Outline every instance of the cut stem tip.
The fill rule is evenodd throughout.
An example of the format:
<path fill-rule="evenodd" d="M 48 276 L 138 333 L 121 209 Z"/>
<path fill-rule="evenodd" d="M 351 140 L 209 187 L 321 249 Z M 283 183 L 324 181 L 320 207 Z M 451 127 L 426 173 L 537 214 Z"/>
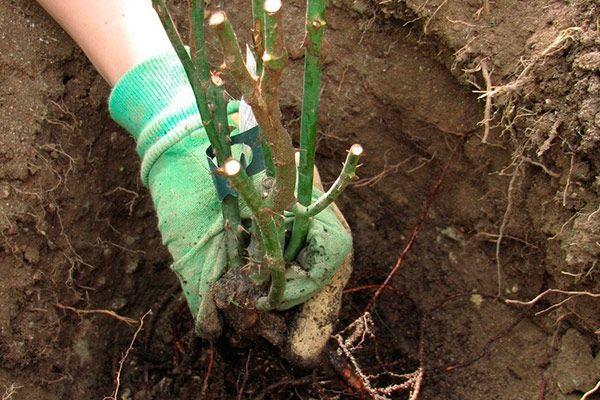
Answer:
<path fill-rule="evenodd" d="M 226 21 L 227 17 L 225 12 L 221 11 L 216 11 L 211 14 L 211 15 L 208 22 L 210 27 L 211 26 L 217 26 L 222 24 Z"/>
<path fill-rule="evenodd" d="M 241 169 L 241 165 L 240 162 L 234 159 L 229 159 L 224 163 L 222 168 L 223 172 L 226 176 L 235 176 L 239 173 Z"/>
<path fill-rule="evenodd" d="M 350 149 L 350 153 L 355 156 L 361 156 L 364 150 L 362 146 L 359 144 L 353 144 Z"/>
<path fill-rule="evenodd" d="M 265 0 L 264 5 L 264 10 L 268 13 L 272 14 L 277 12 L 281 9 L 282 5 L 282 1 L 280 0 Z"/>

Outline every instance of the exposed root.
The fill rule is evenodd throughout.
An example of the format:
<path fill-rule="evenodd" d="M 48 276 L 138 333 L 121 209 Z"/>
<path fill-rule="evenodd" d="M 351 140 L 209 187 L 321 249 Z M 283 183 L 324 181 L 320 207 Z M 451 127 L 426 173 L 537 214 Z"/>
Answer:
<path fill-rule="evenodd" d="M 126 324 L 132 326 L 138 323 L 138 321 L 134 319 L 128 317 L 122 316 L 111 310 L 103 309 L 79 309 L 69 306 L 64 305 L 59 303 L 55 304 L 55 306 L 61 309 L 68 310 L 76 313 L 80 315 L 97 314 L 107 315 L 108 316 Z"/>
<path fill-rule="evenodd" d="M 486 14 L 486 15 L 490 13 L 490 5 L 489 0 L 483 0 L 482 5 L 475 13 L 476 18 L 480 18 L 482 14 Z"/>
<path fill-rule="evenodd" d="M 370 313 L 380 295 L 390 286 L 392 280 L 401 267 L 406 256 L 409 252 L 421 230 L 448 170 L 452 160 L 449 160 L 433 185 L 415 224 L 410 238 L 400 254 L 394 266 L 384 281 L 379 285 L 375 286 L 376 290 L 364 313 L 339 333 L 331 336 L 337 342 L 338 348 L 332 357 L 332 362 L 336 368 L 353 388 L 365 392 L 375 400 L 388 400 L 392 394 L 401 391 L 409 390 L 409 400 L 417 400 L 422 386 L 425 372 L 424 323 L 421 324 L 421 334 L 418 352 L 420 365 L 416 371 L 406 374 L 398 374 L 388 371 L 374 375 L 366 373 L 357 359 L 357 353 L 362 350 L 368 339 L 376 339 L 373 330 L 374 324 Z M 383 377 L 400 381 L 384 386 L 378 386 L 377 381 Z M 342 366 L 337 361 L 341 356 L 344 360 L 349 363 L 348 367 Z M 373 289 L 372 285 L 356 289 L 361 290 L 366 288 Z"/>
<path fill-rule="evenodd" d="M 500 235 L 486 232 L 477 232 L 475 237 L 481 240 L 486 241 L 490 241 L 496 243 Z M 535 249 L 539 249 L 539 247 L 531 243 L 524 239 L 514 236 L 503 234 L 503 239 L 509 239 L 520 243 L 524 245 Z"/>
<path fill-rule="evenodd" d="M 208 390 L 209 382 L 212 375 L 213 370 L 215 361 L 215 351 L 214 347 L 211 342 L 211 344 L 209 350 L 209 359 L 208 363 L 207 370 L 203 383 L 200 395 L 201 400 L 202 399 L 206 398 L 206 394 Z"/>
<path fill-rule="evenodd" d="M 581 399 L 582 400 L 586 400 L 590 398 L 592 394 L 593 394 L 600 389 L 600 381 L 598 381 L 596 385 L 582 396 Z"/>
<path fill-rule="evenodd" d="M 7 400 L 11 399 L 14 394 L 16 394 L 17 390 L 21 388 L 22 388 L 22 386 L 18 386 L 14 383 L 6 387 L 4 394 L 2 396 L 1 400 Z"/>
<path fill-rule="evenodd" d="M 129 215 L 130 217 L 133 213 L 133 208 L 135 204 L 135 202 L 139 197 L 139 193 L 136 192 L 119 186 L 103 194 L 103 196 L 108 196 L 115 193 L 120 191 L 130 195 L 133 197 L 125 204 L 128 206 Z"/>
<path fill-rule="evenodd" d="M 587 222 L 590 222 L 593 217 L 600 213 L 600 205 L 596 210 L 590 213 L 587 218 Z"/>
<path fill-rule="evenodd" d="M 103 400 L 119 400 L 118 393 L 120 388 L 121 380 L 121 375 L 125 361 L 132 350 L 137 337 L 143 328 L 144 320 L 148 315 L 152 314 L 152 310 L 148 310 L 139 320 L 139 325 L 133 336 L 131 341 L 123 356 L 119 362 L 119 365 L 115 375 L 114 382 L 114 388 L 113 392 L 111 396 L 104 397 Z"/>
<path fill-rule="evenodd" d="M 533 56 L 530 60 L 522 62 L 524 66 L 522 70 L 514 80 L 504 85 L 494 86 L 491 81 L 490 72 L 487 66 L 486 60 L 482 60 L 477 68 L 464 72 L 475 72 L 481 70 L 486 85 L 485 90 L 477 90 L 474 92 L 480 94 L 479 99 L 484 98 L 486 102 L 484 110 L 484 118 L 479 124 L 484 126 L 483 143 L 488 143 L 489 133 L 490 129 L 489 124 L 492 114 L 493 103 L 492 99 L 497 96 L 510 94 L 515 92 L 531 79 L 530 72 L 537 63 L 543 62 L 546 57 L 550 56 L 563 49 L 567 41 L 575 38 L 575 33 L 582 29 L 578 27 L 570 27 L 560 32 L 552 43 L 551 43 L 540 53 Z M 547 141 L 543 144 L 538 153 L 543 154 L 549 147 L 554 138 L 551 134 Z M 478 12 L 479 13 L 485 8 L 490 8 L 486 1 L 484 5 Z M 556 136 L 556 131 L 553 135 Z"/>
<path fill-rule="evenodd" d="M 546 296 L 550 294 L 561 294 L 578 297 L 581 296 L 596 298 L 600 298 L 600 293 L 595 293 L 584 291 L 567 291 L 559 289 L 548 289 L 541 293 L 533 299 L 527 302 L 516 300 L 509 299 L 505 300 L 506 304 L 517 305 L 530 306 L 534 305 Z"/>
<path fill-rule="evenodd" d="M 496 242 L 495 254 L 497 273 L 497 295 L 499 298 L 502 294 L 503 284 L 503 273 L 501 259 L 501 245 L 506 227 L 512 211 L 513 201 L 512 195 L 517 177 L 521 168 L 521 162 L 514 169 L 509 184 L 507 192 L 507 204 L 499 230 Z"/>
<path fill-rule="evenodd" d="M 388 157 L 392 150 L 393 149 L 389 149 L 385 151 L 383 159 L 384 159 L 384 166 L 381 172 L 371 177 L 367 178 L 363 178 L 356 181 L 353 186 L 357 187 L 374 186 L 380 181 L 387 176 L 394 173 L 398 173 L 403 165 L 409 162 L 415 156 L 411 156 L 402 161 L 395 164 L 388 164 Z"/>
<path fill-rule="evenodd" d="M 419 346 L 420 367 L 414 372 L 406 374 L 397 374 L 390 372 L 385 372 L 374 375 L 365 373 L 363 368 L 357 359 L 356 353 L 362 349 L 368 338 L 374 339 L 372 315 L 367 311 L 342 331 L 332 337 L 337 343 L 339 347 L 337 351 L 338 355 L 343 355 L 350 363 L 352 367 L 352 371 L 346 371 L 343 373 L 345 377 L 353 387 L 367 393 L 373 400 L 389 400 L 391 394 L 401 391 L 409 390 L 409 400 L 417 400 L 422 384 L 425 371 L 424 362 L 424 344 L 422 334 Z M 399 383 L 393 383 L 386 386 L 378 386 L 375 382 L 384 376 L 391 378 L 396 378 L 404 381 Z"/>
<path fill-rule="evenodd" d="M 252 353 L 251 349 L 248 353 L 247 359 L 246 360 L 244 373 L 240 385 L 240 380 L 238 377 L 237 388 L 237 395 L 236 400 L 242 400 L 244 397 L 245 386 L 247 382 L 249 373 L 249 366 Z"/>
<path fill-rule="evenodd" d="M 486 96 L 485 101 L 484 114 L 484 118 L 479 124 L 484 126 L 484 132 L 482 140 L 483 143 L 488 143 L 490 131 L 491 110 L 492 106 L 492 96 Z M 481 70 L 486 86 L 486 92 L 492 92 L 492 87 L 490 72 L 488 71 L 487 64 L 485 61 L 481 61 Z"/>
<path fill-rule="evenodd" d="M 562 204 L 564 208 L 566 205 L 568 195 L 568 191 L 570 184 L 573 168 L 574 167 L 575 153 L 572 153 L 571 155 L 569 173 L 568 173 L 563 194 Z"/>
<path fill-rule="evenodd" d="M 525 156 L 520 156 L 523 161 L 528 163 L 539 167 L 548 175 L 555 178 L 559 178 L 560 174 L 550 169 L 543 164 L 534 160 L 531 159 Z"/>
<path fill-rule="evenodd" d="M 71 121 L 67 122 L 61 119 L 51 118 L 46 118 L 46 121 L 51 124 L 59 126 L 65 129 L 70 132 L 74 132 L 76 128 L 80 125 L 80 121 L 78 120 L 73 112 L 69 110 L 67 106 L 61 101 L 62 105 L 55 101 L 49 100 L 50 104 L 54 105 L 64 115 Z"/>
<path fill-rule="evenodd" d="M 563 223 L 560 229 L 556 234 L 551 237 L 550 237 L 546 240 L 554 240 L 560 236 L 563 232 L 566 226 L 571 222 L 578 216 L 581 214 L 578 212 L 576 212 L 568 219 Z"/>
<path fill-rule="evenodd" d="M 423 224 L 429 213 L 432 204 L 435 199 L 437 194 L 452 161 L 448 161 L 436 181 L 432 187 L 425 203 L 414 227 L 409 240 L 401 252 L 394 266 L 384 281 L 376 291 L 369 303 L 366 309 L 366 313 L 371 310 L 378 298 L 389 284 L 401 267 L 406 256 L 411 249 L 417 237 L 422 229 Z"/>
<path fill-rule="evenodd" d="M 482 349 L 480 353 L 473 358 L 463 362 L 444 367 L 442 370 L 447 373 L 453 372 L 458 369 L 467 367 L 473 364 L 482 359 L 488 355 L 493 345 L 499 340 L 505 337 L 522 321 L 526 318 L 526 314 L 521 315 L 521 316 L 504 328 L 496 335 L 486 342 Z"/>
<path fill-rule="evenodd" d="M 428 26 L 431 21 L 435 16 L 440 9 L 446 4 L 448 0 L 443 0 L 438 6 L 432 14 L 425 23 L 423 29 L 423 33 L 426 34 L 427 34 L 427 30 Z"/>

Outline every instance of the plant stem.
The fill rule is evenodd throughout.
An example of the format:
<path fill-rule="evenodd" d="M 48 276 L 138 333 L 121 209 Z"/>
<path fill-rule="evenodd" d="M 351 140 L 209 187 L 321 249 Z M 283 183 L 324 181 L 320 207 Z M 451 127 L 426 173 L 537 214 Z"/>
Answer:
<path fill-rule="evenodd" d="M 202 122 L 217 159 L 217 164 L 220 165 L 231 156 L 231 149 L 228 140 L 229 135 L 226 105 L 222 87 L 212 82 L 205 49 L 204 30 L 204 0 L 191 0 L 190 18 L 192 26 L 191 37 L 191 58 L 188 53 L 177 30 L 164 0 L 151 0 L 156 11 L 176 53 L 181 61 L 193 91 L 194 95 L 201 117 Z M 238 267 L 242 265 L 242 241 L 240 225 L 241 221 L 238 200 L 234 198 L 226 199 L 222 203 L 228 260 L 230 267 Z M 214 116 L 210 108 L 215 110 Z"/>
<path fill-rule="evenodd" d="M 281 120 L 281 113 L 277 99 L 276 90 L 278 79 L 271 79 L 267 89 L 263 83 L 267 70 L 271 70 L 266 62 L 260 87 L 258 81 L 247 68 L 233 28 L 225 13 L 221 11 L 217 11 L 210 17 L 209 24 L 215 31 L 222 46 L 225 59 L 225 67 L 232 75 L 246 102 L 250 105 L 260 127 L 262 138 L 270 148 L 273 161 L 275 181 L 273 188 L 265 204 L 274 213 L 279 214 L 290 207 L 294 201 L 295 166 L 294 159 L 294 150 L 290 135 L 283 126 Z M 280 69 L 277 73 L 270 76 L 281 75 Z"/>
<path fill-rule="evenodd" d="M 326 23 L 324 15 L 326 6 L 326 0 L 308 0 L 305 27 L 306 32 L 304 76 L 304 85 L 301 116 L 300 139 L 300 150 L 297 181 L 297 193 L 298 201 L 303 207 L 308 207 L 312 200 L 314 165 L 315 161 L 318 109 L 322 72 L 322 56 L 323 40 Z M 294 221 L 290 243 L 286 251 L 286 260 L 290 261 L 294 259 L 304 243 L 309 227 L 309 221 L 308 216 L 301 214 L 296 214 Z"/>
<path fill-rule="evenodd" d="M 279 71 L 283 69 L 287 63 L 287 53 L 284 44 L 282 28 L 282 14 L 281 12 L 282 4 L 281 0 L 265 0 L 264 5 L 264 52 L 262 57 L 264 64 L 265 70 Z"/>
<path fill-rule="evenodd" d="M 201 81 L 204 85 L 208 85 L 211 79 L 206 48 L 204 23 L 205 5 L 204 0 L 190 0 L 190 22 L 191 26 L 190 37 L 190 51 L 192 63 L 195 65 L 198 70 L 198 75 Z"/>
<path fill-rule="evenodd" d="M 347 186 L 356 176 L 355 172 L 359 161 L 363 153 L 363 148 L 358 143 L 351 146 L 339 176 L 327 192 L 320 196 L 314 203 L 306 207 L 298 202 L 293 209 L 296 217 L 289 242 L 286 248 L 284 257 L 287 262 L 294 260 L 304 245 L 305 237 L 302 237 L 295 231 L 304 227 L 298 224 L 298 221 L 306 221 L 306 230 L 310 223 L 310 218 L 315 216 L 329 206 L 344 190 Z"/>
<path fill-rule="evenodd" d="M 300 138 L 300 156 L 298 168 L 298 201 L 305 206 L 309 206 L 312 199 L 313 180 L 317 129 L 317 118 L 322 72 L 322 46 L 325 27 L 324 13 L 326 0 L 308 0 L 306 18 L 306 34 L 303 97 L 301 115 Z"/>
<path fill-rule="evenodd" d="M 307 216 L 312 217 L 318 214 L 331 204 L 345 189 L 352 180 L 356 178 L 356 169 L 363 152 L 362 146 L 358 144 L 354 144 L 349 151 L 340 174 L 328 191 L 321 196 L 307 208 Z"/>
<path fill-rule="evenodd" d="M 260 81 L 260 91 L 266 105 L 268 117 L 276 122 L 277 136 L 274 141 L 267 136 L 267 142 L 271 150 L 271 156 L 275 173 L 275 179 L 274 188 L 269 198 L 274 204 L 276 210 L 285 210 L 292 204 L 287 201 L 293 201 L 296 176 L 294 157 L 294 151 L 290 136 L 281 123 L 282 117 L 278 96 L 278 89 L 283 70 L 287 63 L 288 57 L 283 38 L 282 7 L 282 0 L 265 0 L 263 5 L 264 11 L 264 51 L 262 57 L 263 69 Z"/>
<path fill-rule="evenodd" d="M 271 285 L 269 291 L 268 296 L 259 299 L 256 305 L 260 310 L 269 310 L 274 308 L 281 302 L 285 288 L 285 264 L 276 222 L 270 210 L 264 206 L 264 201 L 237 160 L 229 158 L 219 171 L 226 176 L 231 184 L 238 192 L 249 208 L 260 231 L 262 241 L 265 251 L 264 263 L 271 273 Z"/>
<path fill-rule="evenodd" d="M 227 195 L 222 201 L 221 205 L 224 222 L 226 247 L 229 267 L 236 268 L 243 266 L 243 261 L 242 257 L 243 251 L 242 246 L 243 242 L 240 211 L 238 197 Z M 214 103 L 214 117 L 218 134 L 222 138 L 226 140 L 227 145 L 224 149 L 224 156 L 231 157 L 230 135 L 227 114 L 227 102 L 224 89 L 219 78 L 211 80 L 208 91 L 209 105 Z"/>
<path fill-rule="evenodd" d="M 262 63 L 262 58 L 264 51 L 263 39 L 264 31 L 263 27 L 264 25 L 264 10 L 263 6 L 264 0 L 253 0 L 252 3 L 253 25 L 252 31 L 253 37 L 253 41 L 254 53 L 256 61 L 256 73 L 259 77 L 262 73 L 263 68 Z"/>

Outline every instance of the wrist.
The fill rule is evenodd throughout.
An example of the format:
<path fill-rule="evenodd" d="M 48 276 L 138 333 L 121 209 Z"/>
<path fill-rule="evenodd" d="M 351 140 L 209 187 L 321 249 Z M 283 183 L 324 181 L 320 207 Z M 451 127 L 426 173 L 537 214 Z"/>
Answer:
<path fill-rule="evenodd" d="M 109 98 L 109 110 L 112 118 L 132 135 L 137 144 L 137 151 L 142 160 L 149 149 L 164 136 L 175 129 L 192 131 L 201 127 L 201 121 L 192 90 L 182 65 L 174 52 L 169 52 L 148 59 L 129 70 L 116 84 Z"/>

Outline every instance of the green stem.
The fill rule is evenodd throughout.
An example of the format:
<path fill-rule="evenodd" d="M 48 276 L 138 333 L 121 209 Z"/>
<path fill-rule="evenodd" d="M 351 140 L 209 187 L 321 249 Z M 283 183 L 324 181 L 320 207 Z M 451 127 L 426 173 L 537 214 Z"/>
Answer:
<path fill-rule="evenodd" d="M 262 58 L 264 51 L 263 39 L 264 31 L 263 27 L 264 25 L 264 10 L 263 6 L 264 0 L 252 0 L 253 28 L 252 27 L 254 53 L 256 61 L 256 73 L 259 77 L 262 73 L 263 66 L 262 65 Z"/>
<path fill-rule="evenodd" d="M 281 9 L 282 5 L 280 0 L 265 0 L 264 5 L 264 50 L 262 59 L 264 63 L 265 73 L 269 70 L 274 71 L 278 71 L 283 69 L 287 63 L 287 53 L 284 44 L 282 28 L 282 16 Z"/>
<path fill-rule="evenodd" d="M 320 196 L 314 203 L 307 207 L 299 203 L 294 206 L 295 219 L 291 237 L 284 254 L 285 261 L 289 262 L 295 259 L 297 255 L 304 245 L 305 238 L 301 238 L 299 234 L 294 235 L 295 231 L 299 227 L 303 227 L 297 222 L 306 223 L 307 229 L 310 223 L 310 219 L 328 207 L 344 190 L 348 185 L 356 176 L 356 169 L 363 152 L 363 148 L 358 144 L 354 144 L 350 149 L 339 176 L 327 192 Z"/>
<path fill-rule="evenodd" d="M 271 150 L 271 156 L 275 179 L 274 187 L 268 199 L 274 204 L 274 211 L 279 212 L 288 208 L 294 200 L 294 191 L 296 176 L 293 147 L 290 136 L 281 123 L 282 117 L 278 96 L 278 90 L 283 70 L 287 63 L 288 57 L 283 38 L 282 5 L 281 0 L 265 0 L 263 5 L 264 9 L 264 51 L 262 57 L 263 69 L 260 81 L 260 91 L 266 105 L 268 118 L 277 121 L 275 140 L 267 136 L 267 143 Z"/>
<path fill-rule="evenodd" d="M 300 141 L 300 151 L 297 182 L 297 195 L 299 203 L 307 208 L 310 204 L 312 199 L 314 165 L 315 161 L 318 112 L 318 107 L 322 74 L 322 53 L 324 32 L 326 24 L 324 15 L 326 6 L 326 0 L 308 0 L 305 25 L 306 33 L 303 100 L 301 114 Z M 294 222 L 290 244 L 286 250 L 286 259 L 290 261 L 295 258 L 305 240 L 309 227 L 309 218 L 298 213 Z"/>
<path fill-rule="evenodd" d="M 334 202 L 345 189 L 352 180 L 356 178 L 356 171 L 358 164 L 363 152 L 363 148 L 358 144 L 354 144 L 349 151 L 340 174 L 328 191 L 322 195 L 313 203 L 307 208 L 307 216 L 312 217 L 318 214 Z"/>
<path fill-rule="evenodd" d="M 170 40 L 173 47 L 183 66 L 193 91 L 194 95 L 208 139 L 214 150 L 218 165 L 220 165 L 231 156 L 231 149 L 228 140 L 229 133 L 227 119 L 226 103 L 223 94 L 223 89 L 211 81 L 210 73 L 206 55 L 204 35 L 204 0 L 192 0 L 190 12 L 192 26 L 191 41 L 191 58 L 188 53 L 178 32 L 164 0 L 152 0 L 153 5 Z M 236 198 L 222 202 L 222 210 L 225 223 L 227 248 L 229 265 L 233 267 L 242 266 L 241 247 L 242 240 L 241 235 L 239 206 Z M 214 116 L 210 108 L 215 110 Z"/>
<path fill-rule="evenodd" d="M 229 267 L 236 268 L 243 266 L 243 250 L 242 246 L 243 242 L 241 220 L 238 197 L 227 195 L 222 202 L 222 213 L 224 218 L 225 238 Z M 216 129 L 220 138 L 225 138 L 227 145 L 224 150 L 224 156 L 231 157 L 230 135 L 227 114 L 227 102 L 224 89 L 221 83 L 212 80 L 208 90 L 209 105 L 214 103 L 214 117 L 216 124 Z"/>
<path fill-rule="evenodd" d="M 198 75 L 201 81 L 204 85 L 208 85 L 210 81 L 210 71 L 206 49 L 204 23 L 205 5 L 204 0 L 190 0 L 190 21 L 191 25 L 190 38 L 190 51 L 192 62 L 199 71 Z"/>
<path fill-rule="evenodd" d="M 264 202 L 260 194 L 254 186 L 239 162 L 234 159 L 228 159 L 219 172 L 228 178 L 231 184 L 237 191 L 248 206 L 260 231 L 262 242 L 265 252 L 264 263 L 271 273 L 271 285 L 267 296 L 259 299 L 256 305 L 260 310 L 269 310 L 274 308 L 281 303 L 285 287 L 285 265 L 281 243 L 279 238 L 277 224 L 273 215 L 269 209 L 265 207 Z"/>
<path fill-rule="evenodd" d="M 214 149 L 218 161 L 221 162 L 227 158 L 223 156 L 226 152 L 225 148 L 226 142 L 221 139 L 217 133 L 210 109 L 209 108 L 206 93 L 201 84 L 201 80 L 199 76 L 199 71 L 195 67 L 189 55 L 175 26 L 171 16 L 167 8 L 165 0 L 152 0 L 152 3 L 159 17 L 175 51 L 181 61 L 191 86 L 199 109 L 203 124 L 210 142 Z"/>

